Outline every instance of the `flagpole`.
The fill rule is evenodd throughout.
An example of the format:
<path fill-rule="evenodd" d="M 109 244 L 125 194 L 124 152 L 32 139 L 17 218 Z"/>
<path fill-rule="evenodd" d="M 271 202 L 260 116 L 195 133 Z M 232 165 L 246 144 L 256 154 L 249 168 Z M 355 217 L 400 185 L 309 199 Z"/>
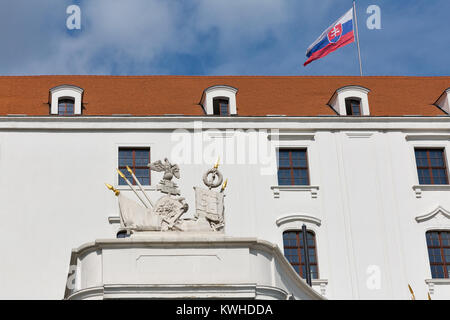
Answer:
<path fill-rule="evenodd" d="M 360 76 L 363 76 L 362 67 L 361 57 L 359 40 L 358 25 L 357 21 L 356 8 L 356 1 L 353 1 L 353 9 L 355 20 L 356 32 L 357 46 L 359 62 L 360 72 Z"/>

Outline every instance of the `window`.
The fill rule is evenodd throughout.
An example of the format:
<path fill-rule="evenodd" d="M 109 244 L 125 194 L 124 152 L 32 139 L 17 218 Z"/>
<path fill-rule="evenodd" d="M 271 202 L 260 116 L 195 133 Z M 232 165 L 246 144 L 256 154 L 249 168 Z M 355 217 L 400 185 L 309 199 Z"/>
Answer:
<path fill-rule="evenodd" d="M 370 116 L 370 111 L 368 95 L 370 91 L 369 89 L 361 86 L 355 85 L 349 85 L 340 88 L 336 90 L 330 99 L 327 104 L 334 109 L 337 114 L 343 116 L 349 115 L 354 116 Z"/>
<path fill-rule="evenodd" d="M 224 85 L 214 85 L 205 89 L 200 100 L 200 105 L 203 107 L 205 114 L 209 115 L 222 116 L 228 116 L 237 115 L 237 107 L 236 102 L 238 89 L 230 86 Z"/>
<path fill-rule="evenodd" d="M 351 98 L 347 98 L 349 99 L 345 99 L 346 109 L 346 114 L 349 115 L 360 116 L 361 114 L 361 102 L 359 99 Z"/>
<path fill-rule="evenodd" d="M 444 149 L 431 149 L 415 148 L 415 154 L 418 173 L 419 181 L 420 184 L 448 184 L 448 178 L 447 174 L 446 161 L 444 153 Z"/>
<path fill-rule="evenodd" d="M 308 161 L 307 156 L 307 149 L 279 149 L 278 156 L 278 185 L 309 185 Z"/>
<path fill-rule="evenodd" d="M 66 98 L 62 98 L 58 100 L 58 115 L 74 115 L 74 99 Z"/>
<path fill-rule="evenodd" d="M 302 278 L 306 278 L 305 248 L 303 240 L 303 235 L 302 231 L 287 231 L 283 233 L 283 238 L 284 254 L 287 259 Z M 307 240 L 308 254 L 310 266 L 311 276 L 312 279 L 318 279 L 319 276 L 318 271 L 318 265 L 317 260 L 315 234 L 311 231 L 307 231 Z"/>
<path fill-rule="evenodd" d="M 143 185 L 150 185 L 150 170 L 147 165 L 149 164 L 150 160 L 150 148 L 119 148 L 119 169 L 133 185 L 136 185 L 136 182 L 128 171 L 126 166 L 130 167 L 138 180 Z M 127 185 L 126 181 L 119 176 L 119 185 Z"/>
<path fill-rule="evenodd" d="M 229 101 L 228 99 L 220 98 L 216 98 L 214 99 L 213 100 L 213 113 L 214 115 L 227 116 L 229 115 Z"/>
<path fill-rule="evenodd" d="M 450 278 L 450 231 L 428 231 L 426 234 L 427 243 L 429 258 L 431 270 L 432 278 Z"/>
<path fill-rule="evenodd" d="M 50 105 L 50 114 L 55 115 L 63 116 L 68 115 L 82 115 L 82 102 L 84 90 L 82 88 L 72 85 L 59 85 L 61 86 L 54 87 L 50 89 L 49 101 Z"/>

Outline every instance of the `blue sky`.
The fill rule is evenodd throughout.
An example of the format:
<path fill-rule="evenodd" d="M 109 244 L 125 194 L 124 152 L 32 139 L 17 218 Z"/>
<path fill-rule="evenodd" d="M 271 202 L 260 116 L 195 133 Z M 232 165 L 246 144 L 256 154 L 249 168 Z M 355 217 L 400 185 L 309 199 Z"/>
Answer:
<path fill-rule="evenodd" d="M 303 68 L 306 48 L 333 22 L 351 8 L 352 0 L 119 0 L 2 0 L 0 11 L 0 35 L 2 46 L 0 53 L 0 75 L 77 74 L 137 75 L 156 74 L 184 75 L 359 75 L 356 44 L 351 44 Z M 364 75 L 450 76 L 450 18 L 450 0 L 357 0 L 357 8 Z M 66 25 L 66 7 L 75 3 L 81 7 L 81 30 L 67 30 Z M 368 6 L 374 4 L 381 8 L 381 30 L 369 30 L 366 26 Z"/>

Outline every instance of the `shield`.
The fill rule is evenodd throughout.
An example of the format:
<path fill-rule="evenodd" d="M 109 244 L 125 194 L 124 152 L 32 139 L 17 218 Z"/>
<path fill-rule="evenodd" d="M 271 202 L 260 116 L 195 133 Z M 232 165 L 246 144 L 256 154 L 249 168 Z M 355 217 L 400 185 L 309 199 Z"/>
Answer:
<path fill-rule="evenodd" d="M 221 193 L 211 190 L 194 187 L 196 198 L 196 217 L 203 217 L 214 223 L 219 223 L 223 222 L 223 213 L 224 209 L 223 202 L 224 197 L 223 193 Z"/>
<path fill-rule="evenodd" d="M 173 198 L 169 196 L 163 196 L 156 202 L 153 210 L 157 214 L 163 219 L 167 221 L 172 221 L 174 217 L 176 217 L 181 214 L 180 213 L 184 212 L 183 208 L 183 204 L 177 199 Z"/>
<path fill-rule="evenodd" d="M 342 24 L 340 23 L 336 25 L 328 32 L 327 36 L 330 43 L 334 43 L 338 42 L 341 37 L 342 33 Z"/>

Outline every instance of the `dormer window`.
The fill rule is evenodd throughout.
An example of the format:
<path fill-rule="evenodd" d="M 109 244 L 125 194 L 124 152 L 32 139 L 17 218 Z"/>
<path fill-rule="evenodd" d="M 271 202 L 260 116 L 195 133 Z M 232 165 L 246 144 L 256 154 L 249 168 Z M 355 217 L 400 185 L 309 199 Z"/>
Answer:
<path fill-rule="evenodd" d="M 370 114 L 369 104 L 368 97 L 369 89 L 359 86 L 355 86 L 347 86 L 337 89 L 327 104 L 332 107 L 338 115 L 345 116 L 369 116 Z"/>
<path fill-rule="evenodd" d="M 226 98 L 214 98 L 213 101 L 213 114 L 215 115 L 224 116 L 228 116 L 229 114 L 229 100 Z"/>
<path fill-rule="evenodd" d="M 345 98 L 346 110 L 346 115 L 360 116 L 361 114 L 361 100 L 356 98 L 347 98 L 346 100 Z"/>
<path fill-rule="evenodd" d="M 62 116 L 69 115 L 74 115 L 74 104 L 75 102 L 73 98 L 60 98 L 58 102 L 58 115 L 64 115 Z"/>
<path fill-rule="evenodd" d="M 82 103 L 83 89 L 76 86 L 70 85 L 61 85 L 50 89 L 50 114 L 55 115 L 63 116 L 72 115 L 81 115 L 82 111 Z"/>
<path fill-rule="evenodd" d="M 441 109 L 448 114 L 450 114 L 450 88 L 447 88 L 444 92 L 438 99 L 434 104 L 435 105 L 439 107 Z"/>
<path fill-rule="evenodd" d="M 206 89 L 203 94 L 200 102 L 204 110 L 207 115 L 224 116 L 237 115 L 236 96 L 238 90 L 234 87 L 222 85 L 216 85 L 218 86 L 213 86 Z"/>

